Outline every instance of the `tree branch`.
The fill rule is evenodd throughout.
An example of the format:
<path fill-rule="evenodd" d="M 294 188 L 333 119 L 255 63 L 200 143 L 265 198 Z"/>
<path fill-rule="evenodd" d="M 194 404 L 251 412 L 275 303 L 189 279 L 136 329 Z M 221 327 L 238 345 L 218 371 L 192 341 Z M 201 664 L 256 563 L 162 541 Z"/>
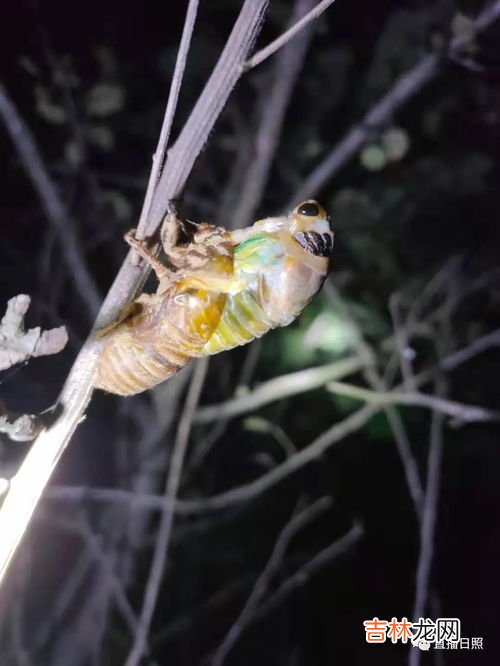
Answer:
<path fill-rule="evenodd" d="M 149 179 L 144 202 L 136 232 L 136 237 L 140 239 L 144 237 L 144 233 L 149 217 L 152 201 L 164 163 L 166 150 L 168 145 L 172 126 L 184 73 L 199 3 L 199 0 L 190 0 L 187 11 L 181 40 L 178 52 L 163 122 L 157 147 L 153 159 L 153 165 Z"/>
<path fill-rule="evenodd" d="M 124 666 L 138 666 L 144 653 L 151 624 L 167 559 L 174 516 L 174 504 L 180 484 L 183 465 L 194 415 L 203 387 L 208 367 L 208 358 L 198 359 L 187 397 L 182 416 L 180 420 L 174 445 L 165 490 L 165 497 L 168 501 L 168 505 L 162 515 L 158 532 L 138 625 L 134 637 L 133 646 Z"/>
<path fill-rule="evenodd" d="M 288 207 L 292 208 L 295 202 L 316 195 L 321 189 L 346 162 L 351 159 L 372 136 L 373 129 L 378 127 L 388 121 L 394 113 L 442 71 L 447 61 L 437 54 L 427 56 L 408 72 L 401 77 L 390 91 L 368 112 L 357 126 L 350 130 L 336 146 L 308 176 L 294 194 L 293 198 Z M 500 16 L 500 0 L 487 7 L 474 22 L 476 33 L 484 30 Z M 456 54 L 470 39 L 466 37 L 460 36 L 452 40 L 449 51 L 449 55 Z"/>
<path fill-rule="evenodd" d="M 284 33 L 268 45 L 256 53 L 245 63 L 245 69 L 250 69 L 260 64 L 293 38 L 295 34 L 307 26 L 313 20 L 320 16 L 335 0 L 322 0 L 301 19 L 296 22 Z"/>
<path fill-rule="evenodd" d="M 263 383 L 250 393 L 241 397 L 231 399 L 223 403 L 203 407 L 198 410 L 195 419 L 195 423 L 206 423 L 217 419 L 233 417 L 255 410 L 269 403 L 321 387 L 334 379 L 338 379 L 357 372 L 363 368 L 365 362 L 358 356 L 352 356 L 326 365 L 287 374 L 267 381 Z"/>
<path fill-rule="evenodd" d="M 266 185 L 283 126 L 283 122 L 297 78 L 302 68 L 313 32 L 312 24 L 305 28 L 295 41 L 286 45 L 276 58 L 272 72 L 272 87 L 265 86 L 265 93 L 262 98 L 262 108 L 260 122 L 252 148 L 252 159 L 247 166 L 243 182 L 239 188 L 236 205 L 232 213 L 232 218 L 238 227 L 244 227 L 251 223 Z M 299 16 L 310 7 L 314 0 L 295 0 L 291 18 L 292 26 L 296 22 Z"/>
<path fill-rule="evenodd" d="M 354 398 L 368 403 L 380 405 L 403 405 L 423 407 L 452 417 L 459 421 L 468 423 L 477 422 L 487 422 L 500 420 L 500 412 L 473 405 L 469 405 L 439 397 L 435 395 L 428 395 L 417 392 L 383 391 L 375 391 L 340 382 L 333 381 L 327 384 L 327 389 L 334 393 Z"/>
<path fill-rule="evenodd" d="M 244 630 L 250 623 L 258 607 L 261 600 L 266 593 L 271 582 L 282 563 L 289 545 L 296 534 L 332 506 L 332 500 L 328 497 L 323 497 L 307 507 L 291 518 L 286 524 L 280 533 L 275 543 L 270 557 L 261 573 L 256 580 L 251 592 L 239 615 L 228 631 L 212 658 L 210 666 L 223 666 L 224 661 Z"/>
<path fill-rule="evenodd" d="M 0 114 L 26 173 L 31 181 L 38 196 L 45 215 L 54 229 L 61 246 L 63 260 L 66 264 L 68 275 L 75 285 L 76 291 L 85 305 L 90 319 L 94 319 L 102 300 L 96 284 L 88 269 L 86 262 L 81 252 L 75 232 L 76 226 L 75 221 L 71 219 L 50 176 L 31 131 L 25 123 L 3 85 L 0 82 Z"/>
<path fill-rule="evenodd" d="M 51 428 L 41 433 L 29 452 L 18 472 L 11 481 L 9 490 L 0 511 L 0 582 L 24 532 L 38 501 L 56 465 L 82 418 L 92 394 L 94 376 L 100 350 L 99 345 L 91 336 L 82 349 L 67 379 L 60 397 L 62 415 Z M 243 65 L 261 25 L 268 0 L 246 0 L 223 52 L 189 119 L 169 155 L 153 199 L 147 235 L 151 235 L 159 226 L 170 201 L 180 195 L 194 163 L 227 99 L 243 70 Z M 124 306 L 132 300 L 144 283 L 149 270 L 143 263 L 137 267 L 133 265 L 130 251 L 106 298 L 96 321 L 95 328 L 101 328 L 113 321 Z"/>

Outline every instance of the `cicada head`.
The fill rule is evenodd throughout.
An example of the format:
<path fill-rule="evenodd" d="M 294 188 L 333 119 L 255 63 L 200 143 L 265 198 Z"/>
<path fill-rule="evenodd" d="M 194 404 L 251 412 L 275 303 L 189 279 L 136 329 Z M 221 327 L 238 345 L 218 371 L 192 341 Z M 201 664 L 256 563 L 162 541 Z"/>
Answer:
<path fill-rule="evenodd" d="M 300 203 L 293 211 L 289 217 L 289 231 L 300 246 L 313 256 L 320 257 L 330 258 L 333 248 L 333 241 L 334 237 L 330 222 L 330 219 L 325 210 L 317 201 L 311 199 Z"/>

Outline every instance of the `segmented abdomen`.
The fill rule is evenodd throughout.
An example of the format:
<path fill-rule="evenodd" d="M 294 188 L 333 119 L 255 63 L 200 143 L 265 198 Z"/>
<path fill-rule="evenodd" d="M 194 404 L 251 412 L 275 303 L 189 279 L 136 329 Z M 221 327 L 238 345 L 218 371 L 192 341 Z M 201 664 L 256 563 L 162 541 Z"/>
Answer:
<path fill-rule="evenodd" d="M 262 336 L 270 330 L 273 326 L 254 294 L 247 289 L 234 295 L 228 295 L 221 318 L 213 334 L 202 350 L 204 355 L 210 355 L 246 344 L 254 339 Z"/>
<path fill-rule="evenodd" d="M 120 322 L 112 332 L 103 338 L 103 348 L 99 361 L 95 387 L 120 395 L 133 395 L 148 389 L 169 378 L 195 357 L 202 355 L 201 350 L 219 322 L 226 298 L 224 294 L 202 290 L 193 290 L 168 296 L 142 295 L 132 306 L 140 310 Z"/>
<path fill-rule="evenodd" d="M 127 308 L 113 325 L 97 334 L 103 339 L 94 387 L 120 395 L 132 395 L 146 390 L 171 377 L 191 359 L 203 355 L 203 347 L 210 338 L 218 324 L 226 302 L 226 294 L 210 287 L 210 281 L 216 277 L 223 280 L 232 278 L 234 265 L 233 248 L 227 230 L 209 225 L 200 225 L 191 244 L 177 252 L 178 272 L 169 277 L 166 283 L 160 282 L 157 295 L 143 294 Z"/>

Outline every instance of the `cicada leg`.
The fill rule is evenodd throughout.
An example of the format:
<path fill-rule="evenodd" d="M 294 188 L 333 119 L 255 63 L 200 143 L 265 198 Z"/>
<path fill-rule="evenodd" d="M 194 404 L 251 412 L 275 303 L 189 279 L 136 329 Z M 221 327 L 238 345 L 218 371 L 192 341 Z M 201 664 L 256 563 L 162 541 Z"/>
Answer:
<path fill-rule="evenodd" d="M 124 235 L 124 239 L 131 248 L 151 266 L 160 282 L 171 278 L 172 273 L 153 253 L 145 240 L 140 240 L 135 237 L 135 229 L 131 229 Z"/>
<path fill-rule="evenodd" d="M 162 223 L 160 233 L 161 242 L 166 255 L 170 257 L 172 253 L 179 244 L 180 231 L 183 225 L 181 221 L 174 212 L 169 212 L 165 217 Z"/>

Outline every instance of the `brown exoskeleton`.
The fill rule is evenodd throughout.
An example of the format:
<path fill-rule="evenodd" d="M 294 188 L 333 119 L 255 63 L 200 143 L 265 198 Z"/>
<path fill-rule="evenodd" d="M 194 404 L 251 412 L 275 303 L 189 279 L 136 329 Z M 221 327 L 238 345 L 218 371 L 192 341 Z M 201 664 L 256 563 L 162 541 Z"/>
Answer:
<path fill-rule="evenodd" d="M 168 215 L 163 224 L 161 234 L 163 248 L 174 271 L 167 266 L 150 251 L 147 242 L 135 239 L 133 229 L 126 234 L 125 240 L 154 270 L 159 282 L 156 294 L 142 294 L 122 312 L 117 321 L 98 333 L 98 337 L 103 339 L 103 348 L 98 364 L 95 387 L 120 395 L 132 395 L 143 391 L 169 378 L 194 357 L 198 356 L 218 324 L 226 299 L 223 283 L 233 276 L 233 249 L 229 232 L 222 228 L 207 224 L 198 224 L 190 242 L 181 246 L 177 244 L 179 221 L 174 215 Z"/>

